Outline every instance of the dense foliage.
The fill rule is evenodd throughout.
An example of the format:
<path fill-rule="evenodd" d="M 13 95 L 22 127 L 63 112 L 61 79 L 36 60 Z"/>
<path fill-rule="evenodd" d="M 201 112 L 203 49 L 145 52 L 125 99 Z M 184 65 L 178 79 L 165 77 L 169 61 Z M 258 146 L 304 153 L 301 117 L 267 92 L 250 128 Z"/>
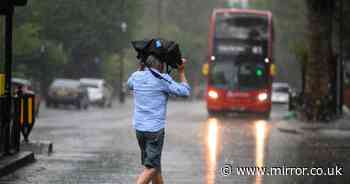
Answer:
<path fill-rule="evenodd" d="M 132 35 L 137 26 L 139 15 L 142 14 L 142 2 L 138 1 L 117 0 L 113 1 L 103 0 L 89 0 L 81 1 L 59 0 L 46 1 L 38 0 L 31 0 L 26 7 L 16 9 L 15 18 L 14 44 L 15 48 L 15 76 L 31 78 L 42 83 L 46 88 L 44 80 L 50 81 L 56 77 L 70 77 L 74 78 L 85 77 L 101 77 L 103 72 L 102 69 L 102 64 L 109 56 L 120 52 L 123 48 L 127 47 L 127 42 L 131 40 Z M 127 23 L 127 30 L 123 32 L 121 26 L 123 22 Z M 3 42 L 3 37 L 0 37 L 0 41 Z"/>

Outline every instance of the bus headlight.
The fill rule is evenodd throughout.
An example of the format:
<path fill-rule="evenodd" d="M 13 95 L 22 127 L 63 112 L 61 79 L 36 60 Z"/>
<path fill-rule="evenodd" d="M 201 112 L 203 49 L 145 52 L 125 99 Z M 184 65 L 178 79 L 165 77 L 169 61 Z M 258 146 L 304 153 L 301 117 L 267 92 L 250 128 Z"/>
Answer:
<path fill-rule="evenodd" d="M 212 99 L 218 99 L 219 96 L 217 92 L 212 90 L 211 89 L 208 93 L 208 96 Z"/>
<path fill-rule="evenodd" d="M 266 93 L 260 93 L 258 96 L 259 101 L 266 101 L 268 98 L 268 94 Z"/>

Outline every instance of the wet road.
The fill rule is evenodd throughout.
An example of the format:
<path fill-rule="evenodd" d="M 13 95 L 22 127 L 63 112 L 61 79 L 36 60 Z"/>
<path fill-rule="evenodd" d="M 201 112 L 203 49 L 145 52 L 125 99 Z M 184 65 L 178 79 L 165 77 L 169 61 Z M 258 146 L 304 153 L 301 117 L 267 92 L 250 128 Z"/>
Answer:
<path fill-rule="evenodd" d="M 234 171 L 236 167 L 287 166 L 293 167 L 330 166 L 337 164 L 345 167 L 349 162 L 348 153 L 350 147 L 333 147 L 327 150 L 327 145 L 316 145 L 308 138 L 298 135 L 284 133 L 277 130 L 274 125 L 287 113 L 286 107 L 280 105 L 273 108 L 271 120 L 267 121 L 254 118 L 233 116 L 221 118 L 208 118 L 205 109 L 205 104 L 199 101 L 191 102 L 179 102 L 170 102 L 168 109 L 168 118 L 165 143 L 162 160 L 164 177 L 166 183 L 178 184 L 251 183 L 259 184 L 264 183 L 335 183 L 344 183 L 350 179 L 345 177 L 267 176 L 237 176 Z M 112 109 L 91 108 L 87 111 L 77 111 L 73 109 L 50 109 L 42 108 L 41 113 L 31 137 L 32 140 L 51 140 L 54 144 L 54 152 L 51 156 L 43 155 L 37 155 L 37 162 L 26 167 L 8 176 L 0 178 L 0 183 L 18 184 L 45 183 L 74 183 L 90 184 L 117 183 L 124 184 L 135 183 L 136 177 L 142 170 L 139 159 L 140 155 L 131 122 L 132 114 L 132 105 L 129 99 L 125 105 L 116 104 Z M 230 176 L 224 176 L 221 169 L 226 166 L 231 166 L 233 173 L 225 173 Z M 335 141 L 343 141 L 342 145 L 346 144 L 347 140 L 343 138 Z"/>

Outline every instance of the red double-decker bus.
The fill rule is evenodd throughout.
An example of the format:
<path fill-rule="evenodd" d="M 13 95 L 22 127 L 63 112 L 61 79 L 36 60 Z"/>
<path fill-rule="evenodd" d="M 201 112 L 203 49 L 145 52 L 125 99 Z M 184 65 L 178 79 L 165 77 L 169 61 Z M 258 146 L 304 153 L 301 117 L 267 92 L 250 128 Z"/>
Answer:
<path fill-rule="evenodd" d="M 266 11 L 262 11 L 241 9 L 216 9 L 212 14 L 209 37 L 209 60 L 208 62 L 209 68 L 206 94 L 207 108 L 209 114 L 214 115 L 219 112 L 252 112 L 261 114 L 268 119 L 271 109 L 271 95 L 272 81 L 273 77 L 271 68 L 273 63 L 273 31 L 272 14 Z"/>

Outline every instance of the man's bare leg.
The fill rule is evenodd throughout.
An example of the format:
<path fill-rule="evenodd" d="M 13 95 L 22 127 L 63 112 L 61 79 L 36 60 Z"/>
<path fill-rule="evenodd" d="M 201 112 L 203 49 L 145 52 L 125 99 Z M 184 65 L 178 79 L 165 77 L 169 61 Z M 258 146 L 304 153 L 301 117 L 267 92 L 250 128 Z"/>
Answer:
<path fill-rule="evenodd" d="M 158 170 L 155 175 L 152 179 L 152 184 L 164 184 L 162 176 L 160 172 Z"/>
<path fill-rule="evenodd" d="M 137 181 L 137 184 L 149 184 L 151 180 L 152 180 L 155 175 L 156 177 L 157 171 L 157 170 L 153 168 L 145 168 L 141 175 L 139 177 Z"/>

